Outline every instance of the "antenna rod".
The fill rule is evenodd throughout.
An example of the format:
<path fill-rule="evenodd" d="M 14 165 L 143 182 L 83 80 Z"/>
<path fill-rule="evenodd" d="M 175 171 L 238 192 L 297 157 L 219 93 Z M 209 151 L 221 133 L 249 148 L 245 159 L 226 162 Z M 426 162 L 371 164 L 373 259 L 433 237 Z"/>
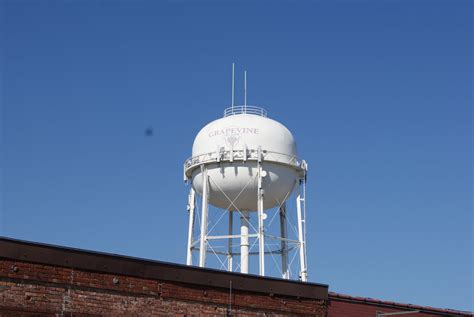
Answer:
<path fill-rule="evenodd" d="M 231 106 L 232 108 L 232 112 L 233 114 L 234 102 L 234 85 L 235 87 L 234 82 L 234 73 L 235 63 L 232 63 L 232 102 Z"/>
<path fill-rule="evenodd" d="M 246 108 L 247 104 L 247 71 L 244 71 L 244 105 Z"/>

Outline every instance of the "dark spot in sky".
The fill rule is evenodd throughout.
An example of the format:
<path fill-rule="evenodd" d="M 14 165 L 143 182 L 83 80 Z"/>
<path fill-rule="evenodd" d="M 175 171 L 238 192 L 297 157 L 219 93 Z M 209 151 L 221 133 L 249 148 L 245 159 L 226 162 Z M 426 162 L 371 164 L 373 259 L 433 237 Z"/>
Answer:
<path fill-rule="evenodd" d="M 145 136 L 153 136 L 153 128 L 151 127 L 147 127 L 145 130 Z"/>

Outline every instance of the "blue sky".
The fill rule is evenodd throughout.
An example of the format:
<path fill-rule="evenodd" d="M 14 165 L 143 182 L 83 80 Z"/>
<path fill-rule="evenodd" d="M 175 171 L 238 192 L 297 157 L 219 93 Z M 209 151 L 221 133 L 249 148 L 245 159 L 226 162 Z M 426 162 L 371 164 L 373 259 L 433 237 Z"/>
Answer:
<path fill-rule="evenodd" d="M 269 116 L 284 123 L 296 135 L 300 155 L 310 163 L 308 191 L 308 256 L 311 281 L 329 284 L 332 291 L 410 303 L 472 310 L 473 297 L 472 174 L 472 1 L 398 1 L 381 1 L 243 2 L 221 4 L 217 2 L 93 1 L 1 1 L 1 22 L 1 113 L 1 169 L 0 234 L 15 238 L 184 263 L 187 228 L 186 189 L 182 181 L 182 163 L 190 154 L 193 137 L 204 124 L 219 117 L 230 102 L 230 64 L 237 62 L 237 101 L 242 102 L 243 68 L 248 69 L 248 103 L 265 107 Z M 143 134 L 149 125 L 155 130 L 151 138 Z"/>

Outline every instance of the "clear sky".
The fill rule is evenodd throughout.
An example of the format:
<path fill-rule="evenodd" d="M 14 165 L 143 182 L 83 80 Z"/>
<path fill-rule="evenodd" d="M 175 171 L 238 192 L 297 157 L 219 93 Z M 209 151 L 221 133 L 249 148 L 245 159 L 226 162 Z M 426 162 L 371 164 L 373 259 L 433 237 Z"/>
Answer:
<path fill-rule="evenodd" d="M 219 117 L 230 102 L 230 63 L 237 62 L 237 101 L 242 102 L 242 69 L 248 69 L 248 103 L 265 107 L 271 117 L 284 123 L 296 135 L 300 156 L 309 161 L 308 208 L 308 244 L 310 281 L 330 284 L 330 290 L 353 295 L 457 309 L 473 309 L 472 126 L 472 37 L 472 1 L 303 1 L 297 2 L 244 1 L 231 3 L 178 1 L 0 1 L 1 61 L 1 177 L 0 234 L 9 237 L 182 263 L 184 263 L 187 230 L 186 189 L 182 180 L 182 163 L 190 154 L 194 136 L 204 124 Z M 153 126 L 153 137 L 146 137 L 143 130 Z"/>

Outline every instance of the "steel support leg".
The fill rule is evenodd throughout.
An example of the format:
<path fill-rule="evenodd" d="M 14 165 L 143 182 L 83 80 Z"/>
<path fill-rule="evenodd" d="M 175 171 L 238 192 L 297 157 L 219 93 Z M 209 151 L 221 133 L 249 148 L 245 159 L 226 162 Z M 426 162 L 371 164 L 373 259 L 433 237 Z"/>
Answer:
<path fill-rule="evenodd" d="M 306 282 L 307 280 L 306 254 L 305 249 L 306 251 L 305 245 L 303 229 L 303 223 L 301 205 L 302 201 L 300 190 L 298 184 L 298 190 L 296 199 L 297 209 L 298 234 L 299 245 L 300 265 L 300 275 L 301 281 Z"/>
<path fill-rule="evenodd" d="M 287 233 L 287 229 L 286 208 L 286 204 L 284 203 L 280 208 L 279 212 L 280 214 L 280 231 L 282 240 L 281 241 L 281 249 L 282 271 L 282 278 L 285 279 L 289 279 L 290 277 L 288 266 L 288 250 L 287 241 L 286 239 L 288 238 Z"/>
<path fill-rule="evenodd" d="M 202 208 L 201 226 L 200 239 L 199 262 L 200 267 L 205 267 L 205 262 L 207 247 L 207 239 L 208 217 L 208 199 L 209 181 L 207 171 L 208 170 L 204 167 L 202 172 L 203 178 Z"/>
<path fill-rule="evenodd" d="M 228 261 L 228 271 L 231 272 L 233 271 L 233 262 L 232 243 L 232 238 L 228 238 L 228 253 L 227 257 Z M 233 235 L 233 211 L 229 210 L 228 212 L 229 216 L 228 225 L 228 235 L 231 236 Z"/>
<path fill-rule="evenodd" d="M 189 217 L 188 238 L 187 255 L 187 259 L 186 261 L 187 265 L 192 265 L 192 257 L 193 241 L 195 214 L 195 192 L 193 188 L 191 187 L 188 198 Z"/>
<path fill-rule="evenodd" d="M 261 164 L 259 162 L 258 167 L 258 191 L 257 195 L 258 199 L 258 228 L 259 250 L 259 276 L 265 276 L 265 251 L 264 247 L 265 245 L 264 236 L 263 209 L 263 201 L 264 197 L 262 180 L 263 178 L 263 172 Z"/>
<path fill-rule="evenodd" d="M 242 210 L 240 220 L 241 218 L 240 240 L 241 238 L 240 245 L 241 252 L 240 259 L 240 267 L 241 273 L 248 273 L 249 263 L 249 235 L 248 237 L 249 231 L 249 212 L 247 211 L 243 211 Z"/>

